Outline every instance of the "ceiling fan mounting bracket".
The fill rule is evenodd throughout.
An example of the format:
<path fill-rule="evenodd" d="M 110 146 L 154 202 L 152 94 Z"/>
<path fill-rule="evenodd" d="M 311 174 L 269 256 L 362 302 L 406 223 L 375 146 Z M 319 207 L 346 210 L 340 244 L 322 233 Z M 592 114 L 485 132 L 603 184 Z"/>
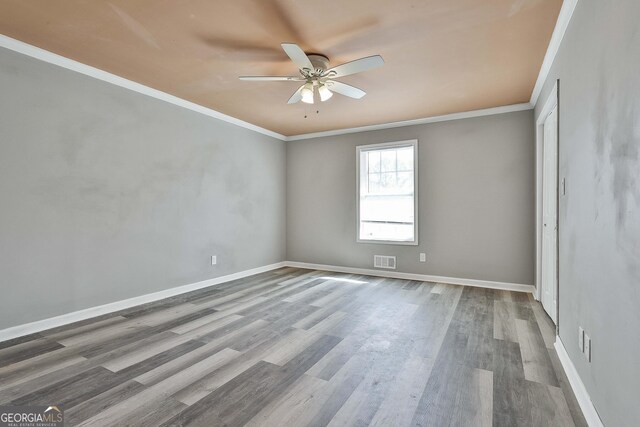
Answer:
<path fill-rule="evenodd" d="M 329 64 L 329 58 L 326 56 L 321 54 L 315 53 L 307 53 L 307 56 L 316 70 L 318 69 L 323 70 L 323 71 L 327 69 Z"/>

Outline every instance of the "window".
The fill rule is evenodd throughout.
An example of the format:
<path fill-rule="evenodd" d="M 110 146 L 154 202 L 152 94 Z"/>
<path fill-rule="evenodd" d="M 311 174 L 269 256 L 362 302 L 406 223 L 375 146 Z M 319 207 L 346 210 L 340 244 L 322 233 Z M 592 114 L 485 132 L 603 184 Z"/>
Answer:
<path fill-rule="evenodd" d="M 360 146 L 357 147 L 358 190 L 358 241 L 417 245 L 417 202 L 416 198 L 417 180 L 417 140 Z"/>

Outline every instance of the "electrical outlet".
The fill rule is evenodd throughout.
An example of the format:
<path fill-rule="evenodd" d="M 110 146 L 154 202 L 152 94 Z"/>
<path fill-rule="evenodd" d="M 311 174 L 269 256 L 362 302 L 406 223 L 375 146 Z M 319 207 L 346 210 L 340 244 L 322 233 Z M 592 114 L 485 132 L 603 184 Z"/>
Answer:
<path fill-rule="evenodd" d="M 588 362 L 591 362 L 591 340 L 589 336 L 585 333 L 584 336 L 584 353 L 586 358 Z"/>
<path fill-rule="evenodd" d="M 212 266 L 217 264 L 217 257 L 218 256 L 214 255 L 212 256 L 211 257 L 211 264 Z"/>
<path fill-rule="evenodd" d="M 583 328 L 579 326 L 578 331 L 578 345 L 580 350 L 584 353 L 585 349 L 584 348 L 584 332 Z"/>
<path fill-rule="evenodd" d="M 420 253 L 420 257 L 419 258 L 420 262 L 426 262 L 426 253 Z"/>

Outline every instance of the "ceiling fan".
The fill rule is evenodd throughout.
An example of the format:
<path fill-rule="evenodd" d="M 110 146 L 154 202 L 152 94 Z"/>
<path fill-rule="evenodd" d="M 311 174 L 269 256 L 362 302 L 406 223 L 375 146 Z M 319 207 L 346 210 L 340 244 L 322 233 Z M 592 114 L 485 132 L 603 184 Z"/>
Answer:
<path fill-rule="evenodd" d="M 353 86 L 334 80 L 334 79 L 368 70 L 383 65 L 384 61 L 380 55 L 376 55 L 362 58 L 339 65 L 328 69 L 329 59 L 323 54 L 306 54 L 296 43 L 282 43 L 281 45 L 284 51 L 299 69 L 299 76 L 241 76 L 239 80 L 256 81 L 289 81 L 304 82 L 288 100 L 288 104 L 293 104 L 300 101 L 310 104 L 314 103 L 316 89 L 322 103 L 331 98 L 334 92 L 356 99 L 362 98 L 367 92 Z"/>

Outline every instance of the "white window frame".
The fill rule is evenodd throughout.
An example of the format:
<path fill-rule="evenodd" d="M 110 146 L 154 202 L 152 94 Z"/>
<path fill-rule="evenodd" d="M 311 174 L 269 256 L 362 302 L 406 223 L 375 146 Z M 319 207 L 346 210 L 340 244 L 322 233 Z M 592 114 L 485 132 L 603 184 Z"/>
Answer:
<path fill-rule="evenodd" d="M 356 146 L 356 242 L 360 243 L 375 244 L 380 244 L 410 246 L 417 246 L 419 242 L 418 205 L 419 205 L 418 198 L 418 139 L 407 140 Z M 360 164 L 362 151 L 369 151 L 383 148 L 404 147 L 412 146 L 414 151 L 413 165 L 414 179 L 414 240 L 410 241 L 379 240 L 371 239 L 360 239 L 360 201 L 361 197 L 360 192 L 361 184 L 360 179 Z"/>

